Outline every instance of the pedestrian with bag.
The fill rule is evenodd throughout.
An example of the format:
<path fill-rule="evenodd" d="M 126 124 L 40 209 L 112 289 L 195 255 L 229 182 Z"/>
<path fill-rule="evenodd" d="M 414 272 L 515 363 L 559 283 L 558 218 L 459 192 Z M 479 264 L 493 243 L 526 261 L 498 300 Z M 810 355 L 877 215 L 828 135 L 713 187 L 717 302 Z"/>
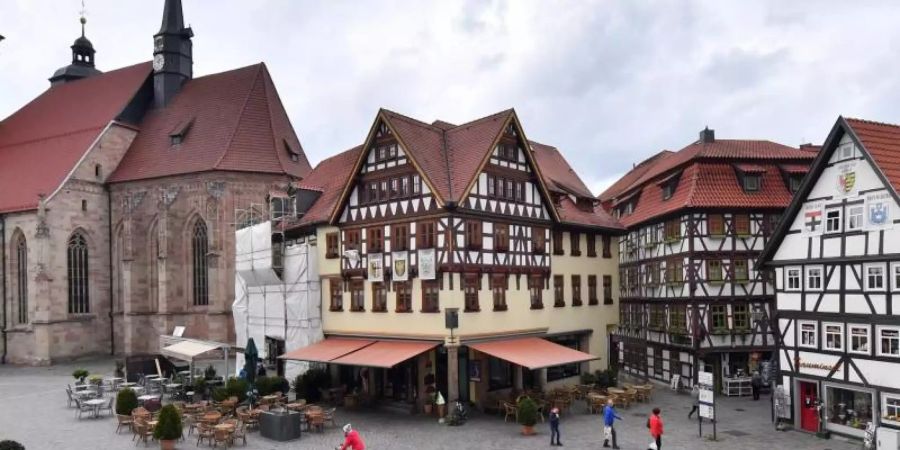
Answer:
<path fill-rule="evenodd" d="M 549 422 L 551 430 L 551 439 L 550 446 L 562 446 L 560 439 L 560 416 L 558 408 L 555 407 L 550 410 L 549 418 Z M 553 441 L 555 436 L 555 442 Z"/>
<path fill-rule="evenodd" d="M 648 447 L 649 450 L 661 450 L 661 440 L 663 433 L 663 422 L 660 416 L 660 408 L 654 408 L 651 415 L 648 419 L 647 424 L 652 440 Z"/>
<path fill-rule="evenodd" d="M 693 401 L 691 410 L 688 416 L 691 420 L 693 413 L 697 412 L 699 418 L 699 386 L 695 384 L 692 388 L 691 394 Z"/>
<path fill-rule="evenodd" d="M 751 380 L 751 387 L 753 399 L 755 401 L 759 400 L 760 396 L 760 391 L 763 384 L 761 376 L 758 371 L 754 371 Z"/>
<path fill-rule="evenodd" d="M 619 449 L 617 443 L 616 434 L 614 426 L 615 419 L 622 420 L 616 413 L 613 400 L 609 399 L 603 411 L 604 431 L 604 440 L 603 447 L 608 448 L 610 447 L 610 440 L 612 443 L 612 449 Z"/>

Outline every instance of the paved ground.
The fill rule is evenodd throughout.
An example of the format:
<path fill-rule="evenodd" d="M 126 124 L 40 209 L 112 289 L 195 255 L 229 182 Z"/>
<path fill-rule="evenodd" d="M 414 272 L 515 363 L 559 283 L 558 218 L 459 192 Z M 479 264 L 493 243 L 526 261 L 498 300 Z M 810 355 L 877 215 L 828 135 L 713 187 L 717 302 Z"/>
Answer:
<path fill-rule="evenodd" d="M 76 419 L 73 410 L 66 407 L 64 386 L 73 380 L 70 375 L 76 364 L 41 368 L 0 367 L 0 439 L 14 439 L 24 444 L 28 450 L 49 449 L 91 450 L 134 449 L 130 434 L 115 435 L 115 419 L 108 417 L 97 419 Z M 646 450 L 649 439 L 645 426 L 647 412 L 654 406 L 661 407 L 666 428 L 663 448 L 667 450 L 698 449 L 784 450 L 847 450 L 860 448 L 859 444 L 838 439 L 824 441 L 800 432 L 776 432 L 771 424 L 768 397 L 756 402 L 745 399 L 723 399 L 719 407 L 718 442 L 699 439 L 696 421 L 688 421 L 689 397 L 660 390 L 651 404 L 640 404 L 619 412 L 625 421 L 618 426 L 621 449 Z M 539 424 L 539 436 L 521 437 L 518 426 L 494 416 L 476 415 L 463 427 L 446 427 L 426 418 L 387 413 L 338 411 L 338 421 L 352 423 L 360 430 L 371 450 L 471 449 L 531 449 L 550 448 L 547 426 Z M 565 449 L 601 449 L 599 417 L 586 414 L 580 404 L 572 412 L 563 416 L 562 432 Z M 341 441 L 341 434 L 338 428 L 330 428 L 323 434 L 304 435 L 300 441 L 282 444 L 268 441 L 252 431 L 246 448 L 254 450 L 300 448 L 329 450 Z M 110 374 L 114 365 L 110 360 L 78 363 L 93 373 Z M 177 446 L 184 449 L 197 448 L 191 438 Z M 705 426 L 704 434 L 713 431 Z"/>

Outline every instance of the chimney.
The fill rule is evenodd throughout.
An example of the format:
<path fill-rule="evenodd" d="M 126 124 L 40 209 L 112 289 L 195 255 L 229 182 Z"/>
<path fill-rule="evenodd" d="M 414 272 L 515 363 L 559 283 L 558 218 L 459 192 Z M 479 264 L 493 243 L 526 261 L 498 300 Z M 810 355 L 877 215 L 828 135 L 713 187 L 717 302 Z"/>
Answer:
<path fill-rule="evenodd" d="M 699 143 L 711 143 L 715 142 L 715 137 L 714 130 L 709 129 L 707 125 L 699 134 Z"/>

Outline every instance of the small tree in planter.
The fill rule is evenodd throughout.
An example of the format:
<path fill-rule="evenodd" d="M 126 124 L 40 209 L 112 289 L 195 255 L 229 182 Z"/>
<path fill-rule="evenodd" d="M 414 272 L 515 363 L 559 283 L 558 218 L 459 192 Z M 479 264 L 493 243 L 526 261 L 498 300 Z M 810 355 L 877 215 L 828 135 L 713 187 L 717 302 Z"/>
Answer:
<path fill-rule="evenodd" d="M 99 386 L 102 384 L 103 378 L 102 376 L 98 375 L 91 375 L 88 380 L 90 384 L 95 386 Z"/>
<path fill-rule="evenodd" d="M 122 378 L 126 377 L 125 376 L 124 367 L 124 362 L 120 360 L 116 360 L 115 363 L 115 369 L 114 371 L 115 377 Z"/>
<path fill-rule="evenodd" d="M 523 435 L 530 435 L 534 434 L 534 425 L 536 424 L 538 412 L 536 403 L 530 397 L 523 397 L 518 403 L 517 407 L 519 423 L 523 426 L 522 431 Z"/>
<path fill-rule="evenodd" d="M 75 378 L 78 385 L 79 384 L 84 384 L 85 378 L 89 377 L 89 373 L 87 370 L 83 369 L 76 369 L 72 374 L 73 378 Z"/>
<path fill-rule="evenodd" d="M 176 440 L 181 438 L 182 434 L 182 424 L 181 419 L 175 406 L 170 404 L 163 407 L 160 413 L 158 421 L 153 434 L 155 439 L 159 440 L 161 449 L 166 450 L 174 449 Z"/>
<path fill-rule="evenodd" d="M 207 383 L 205 378 L 194 378 L 193 388 L 194 394 L 199 398 L 205 400 L 207 397 Z"/>
<path fill-rule="evenodd" d="M 216 378 L 217 373 L 215 368 L 211 364 L 204 370 L 204 375 L 207 380 L 210 380 Z"/>
<path fill-rule="evenodd" d="M 0 450 L 25 450 L 25 447 L 19 443 L 15 441 L 9 440 L 0 441 Z"/>
<path fill-rule="evenodd" d="M 121 415 L 130 415 L 133 410 L 139 405 L 136 393 L 131 388 L 124 388 L 118 392 L 116 399 L 116 414 Z"/>

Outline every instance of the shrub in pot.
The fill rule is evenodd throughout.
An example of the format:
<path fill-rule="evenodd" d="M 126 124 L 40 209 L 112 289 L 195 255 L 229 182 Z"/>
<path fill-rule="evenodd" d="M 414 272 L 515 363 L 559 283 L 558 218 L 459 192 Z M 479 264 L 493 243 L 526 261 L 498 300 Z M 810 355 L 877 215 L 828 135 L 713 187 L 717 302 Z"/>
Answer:
<path fill-rule="evenodd" d="M 530 435 L 534 434 L 534 426 L 537 422 L 538 416 L 537 404 L 529 397 L 523 397 L 518 403 L 517 407 L 519 423 L 523 426 L 522 431 L 523 435 Z"/>
<path fill-rule="evenodd" d="M 91 375 L 88 380 L 90 384 L 97 386 L 101 385 L 103 380 L 103 377 L 99 375 Z"/>
<path fill-rule="evenodd" d="M 201 399 L 206 399 L 207 395 L 207 383 L 205 378 L 195 378 L 193 385 L 193 390 L 196 396 Z"/>
<path fill-rule="evenodd" d="M 0 441 L 0 450 L 25 450 L 25 447 L 21 444 L 15 441 L 9 440 Z"/>
<path fill-rule="evenodd" d="M 210 380 L 216 378 L 217 373 L 215 368 L 211 365 L 210 365 L 205 369 L 204 373 L 204 377 L 208 380 Z"/>
<path fill-rule="evenodd" d="M 158 422 L 153 432 L 154 438 L 160 442 L 161 449 L 168 450 L 175 448 L 175 441 L 181 438 L 182 434 L 182 424 L 181 419 L 175 406 L 170 404 L 163 407 L 159 415 Z"/>
<path fill-rule="evenodd" d="M 115 377 L 119 378 L 123 378 L 125 377 L 124 368 L 124 362 L 120 360 L 116 360 L 115 363 L 115 368 L 114 373 Z"/>
<path fill-rule="evenodd" d="M 82 369 L 76 369 L 72 374 L 73 378 L 74 378 L 78 381 L 76 382 L 83 384 L 86 377 L 87 378 L 89 374 L 88 370 Z"/>
<path fill-rule="evenodd" d="M 130 415 L 133 410 L 139 406 L 138 400 L 135 391 L 129 388 L 124 388 L 117 393 L 115 405 L 117 415 Z"/>
<path fill-rule="evenodd" d="M 318 403 L 321 399 L 321 393 L 320 389 L 327 389 L 331 387 L 331 378 L 329 373 L 323 369 L 311 369 L 296 377 L 293 386 L 295 393 L 296 399 L 306 399 L 308 403 Z"/>
<path fill-rule="evenodd" d="M 227 382 L 225 388 L 227 396 L 236 396 L 238 399 L 238 403 L 241 403 L 245 401 L 247 397 L 247 393 L 249 389 L 249 381 L 239 378 L 231 377 Z"/>

